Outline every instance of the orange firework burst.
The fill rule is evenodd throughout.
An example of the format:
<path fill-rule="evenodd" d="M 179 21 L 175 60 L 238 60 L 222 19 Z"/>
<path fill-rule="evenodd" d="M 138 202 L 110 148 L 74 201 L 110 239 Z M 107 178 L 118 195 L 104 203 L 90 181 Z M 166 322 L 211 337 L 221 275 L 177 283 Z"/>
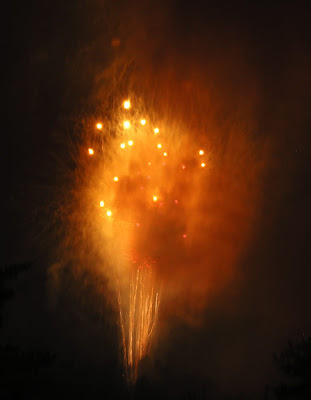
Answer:
<path fill-rule="evenodd" d="M 205 154 L 204 150 L 197 151 L 197 147 L 180 134 L 176 135 L 173 129 L 165 129 L 164 121 L 156 121 L 141 107 L 135 108 L 135 101 L 129 99 L 121 102 L 114 124 L 102 117 L 101 129 L 105 125 L 104 135 L 96 135 L 96 141 L 87 151 L 90 155 L 97 154 L 89 163 L 91 188 L 87 193 L 91 193 L 97 206 L 97 218 L 90 219 L 93 226 L 111 249 L 110 258 L 114 260 L 115 266 L 114 278 L 116 289 L 125 373 L 128 383 L 134 383 L 138 377 L 140 361 L 149 353 L 158 321 L 160 301 L 160 281 L 158 269 L 163 262 L 162 251 L 175 241 L 179 247 L 186 246 L 191 237 L 186 223 L 182 222 L 188 206 L 193 208 L 192 187 L 204 173 L 198 165 L 205 166 L 200 156 Z M 187 159 L 187 170 L 182 162 Z M 188 201 L 181 201 L 185 194 Z M 154 128 L 160 122 L 161 129 Z M 107 148 L 107 136 L 111 132 Z M 141 120 L 141 115 L 147 117 Z"/>

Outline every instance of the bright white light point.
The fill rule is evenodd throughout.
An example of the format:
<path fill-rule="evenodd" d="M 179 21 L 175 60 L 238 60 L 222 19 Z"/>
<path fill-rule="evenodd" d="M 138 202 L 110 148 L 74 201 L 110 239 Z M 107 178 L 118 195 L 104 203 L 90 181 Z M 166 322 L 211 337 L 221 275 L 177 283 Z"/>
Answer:
<path fill-rule="evenodd" d="M 153 196 L 153 201 L 156 202 L 157 202 L 158 198 L 157 196 Z"/>
<path fill-rule="evenodd" d="M 146 124 L 146 120 L 145 119 L 141 119 L 140 123 L 142 124 L 140 125 L 145 125 Z"/>
<path fill-rule="evenodd" d="M 201 164 L 202 169 L 203 168 L 204 168 L 206 164 L 203 162 Z"/>
<path fill-rule="evenodd" d="M 103 208 L 104 206 L 104 201 L 100 201 L 100 207 Z"/>
<path fill-rule="evenodd" d="M 120 146 L 123 150 L 124 149 L 126 145 L 124 144 L 126 143 L 121 143 Z"/>
<path fill-rule="evenodd" d="M 168 155 L 167 152 L 165 152 L 162 154 L 166 157 Z"/>
<path fill-rule="evenodd" d="M 104 127 L 103 126 L 102 123 L 97 123 L 96 126 L 97 129 L 100 130 Z"/>
<path fill-rule="evenodd" d="M 113 214 L 112 213 L 109 209 L 106 214 L 107 214 L 108 218 L 109 217 Z"/>
<path fill-rule="evenodd" d="M 157 148 L 161 149 L 163 147 L 161 146 L 163 145 L 159 144 L 158 143 Z"/>
<path fill-rule="evenodd" d="M 202 155 L 204 154 L 204 151 L 203 150 L 199 150 L 199 154 Z"/>
<path fill-rule="evenodd" d="M 129 140 L 128 143 L 129 146 L 132 146 L 134 142 L 131 140 Z"/>
<path fill-rule="evenodd" d="M 187 234 L 183 234 L 182 237 L 185 239 L 187 236 Z"/>
<path fill-rule="evenodd" d="M 94 150 L 91 148 L 89 148 L 88 151 L 89 154 L 92 155 L 94 154 Z"/>
<path fill-rule="evenodd" d="M 131 106 L 130 100 L 126 100 L 125 102 L 124 100 L 124 107 L 125 109 L 129 109 Z"/>
<path fill-rule="evenodd" d="M 159 133 L 159 128 L 155 128 L 154 131 L 155 134 Z"/>
<path fill-rule="evenodd" d="M 116 176 L 113 178 L 115 182 L 116 182 L 120 179 Z"/>
<path fill-rule="evenodd" d="M 130 122 L 128 121 L 124 121 L 123 124 L 123 128 L 125 129 L 129 129 L 130 127 Z"/>

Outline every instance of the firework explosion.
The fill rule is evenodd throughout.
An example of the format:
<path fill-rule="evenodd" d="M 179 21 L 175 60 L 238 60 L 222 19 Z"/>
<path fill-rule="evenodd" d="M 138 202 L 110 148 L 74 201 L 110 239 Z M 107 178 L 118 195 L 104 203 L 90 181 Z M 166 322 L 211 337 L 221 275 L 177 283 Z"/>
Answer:
<path fill-rule="evenodd" d="M 158 319 L 162 278 L 157 270 L 169 260 L 164 260 L 167 247 L 186 247 L 185 242 L 191 238 L 191 232 L 187 227 L 187 215 L 196 206 L 192 196 L 193 186 L 207 173 L 208 159 L 205 150 L 192 144 L 189 137 L 163 122 L 156 123 L 144 108 L 139 100 L 124 100 L 109 118 L 94 122 L 93 133 L 87 140 L 83 148 L 86 173 L 83 175 L 88 177 L 87 206 L 92 214 L 92 228 L 102 239 L 102 247 L 112 260 L 113 278 L 118 302 L 125 374 L 128 382 L 133 383 L 137 380 L 140 361 L 148 354 Z"/>

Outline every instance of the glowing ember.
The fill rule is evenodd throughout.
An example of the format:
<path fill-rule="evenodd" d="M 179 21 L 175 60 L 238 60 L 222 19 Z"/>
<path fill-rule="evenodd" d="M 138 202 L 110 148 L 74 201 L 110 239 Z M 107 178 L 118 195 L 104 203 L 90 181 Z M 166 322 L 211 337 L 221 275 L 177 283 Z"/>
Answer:
<path fill-rule="evenodd" d="M 100 201 L 100 207 L 102 207 L 103 209 L 104 205 L 104 201 Z"/>
<path fill-rule="evenodd" d="M 140 125 L 145 125 L 146 124 L 146 120 L 145 119 L 141 119 L 140 123 L 142 124 Z"/>
<path fill-rule="evenodd" d="M 88 151 L 89 155 L 93 155 L 94 154 L 94 150 L 91 148 L 89 148 Z"/>
<path fill-rule="evenodd" d="M 203 168 L 207 165 L 203 162 L 201 164 L 202 169 Z"/>
<path fill-rule="evenodd" d="M 126 143 L 121 143 L 120 146 L 123 150 L 124 149 L 126 145 L 124 144 Z"/>
<path fill-rule="evenodd" d="M 116 175 L 113 179 L 116 183 L 119 179 Z"/>
<path fill-rule="evenodd" d="M 96 128 L 99 130 L 102 130 L 103 127 L 102 122 L 101 124 L 100 122 L 96 124 Z"/>
<path fill-rule="evenodd" d="M 159 133 L 159 128 L 155 128 L 154 131 L 155 134 Z"/>
<path fill-rule="evenodd" d="M 125 109 L 130 109 L 131 105 L 130 100 L 128 100 L 124 101 L 124 105 L 123 103 Z"/>
<path fill-rule="evenodd" d="M 129 146 L 132 146 L 134 144 L 133 140 L 129 140 L 128 143 Z"/>
<path fill-rule="evenodd" d="M 162 154 L 166 157 L 168 154 L 169 153 L 165 152 Z"/>
<path fill-rule="evenodd" d="M 109 209 L 106 213 L 107 216 L 110 217 L 112 216 L 112 213 Z"/>
<path fill-rule="evenodd" d="M 124 121 L 123 124 L 123 128 L 125 129 L 129 129 L 131 125 L 130 122 L 131 121 L 126 120 L 128 121 Z"/>
<path fill-rule="evenodd" d="M 204 151 L 203 150 L 199 150 L 199 154 L 202 155 L 204 155 Z"/>
<path fill-rule="evenodd" d="M 158 198 L 157 196 L 153 196 L 153 201 L 156 202 L 157 202 Z"/>
<path fill-rule="evenodd" d="M 157 144 L 157 148 L 160 149 L 162 148 L 162 145 L 161 144 Z"/>

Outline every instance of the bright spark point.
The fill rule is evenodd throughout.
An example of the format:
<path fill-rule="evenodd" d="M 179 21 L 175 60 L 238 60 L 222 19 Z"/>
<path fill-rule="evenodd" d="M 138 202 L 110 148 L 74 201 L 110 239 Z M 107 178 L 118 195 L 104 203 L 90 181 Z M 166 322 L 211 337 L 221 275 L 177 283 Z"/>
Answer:
<path fill-rule="evenodd" d="M 204 154 L 204 151 L 203 150 L 199 150 L 199 154 L 202 155 Z"/>
<path fill-rule="evenodd" d="M 203 162 L 201 164 L 202 169 L 203 168 L 204 168 L 206 164 Z"/>
<path fill-rule="evenodd" d="M 141 119 L 140 123 L 142 124 L 140 125 L 145 125 L 146 124 L 146 120 L 145 119 Z"/>
<path fill-rule="evenodd" d="M 153 196 L 153 201 L 156 202 L 157 202 L 158 198 L 157 196 Z"/>
<path fill-rule="evenodd" d="M 116 176 L 113 178 L 115 182 L 116 182 L 120 179 Z"/>
<path fill-rule="evenodd" d="M 159 144 L 158 143 L 157 148 L 161 149 L 163 147 L 161 146 L 163 145 Z"/>
<path fill-rule="evenodd" d="M 103 126 L 102 123 L 97 123 L 96 126 L 97 129 L 100 130 L 104 127 Z"/>
<path fill-rule="evenodd" d="M 129 140 L 128 143 L 129 146 L 132 146 L 134 142 L 131 140 Z"/>
<path fill-rule="evenodd" d="M 166 157 L 168 155 L 167 152 L 165 152 L 162 154 Z"/>
<path fill-rule="evenodd" d="M 94 150 L 91 148 L 89 148 L 88 151 L 89 155 L 93 155 L 94 154 Z"/>
<path fill-rule="evenodd" d="M 100 207 L 103 208 L 104 206 L 104 201 L 100 201 Z"/>
<path fill-rule="evenodd" d="M 155 128 L 154 131 L 155 134 L 159 133 L 159 128 Z"/>
<path fill-rule="evenodd" d="M 125 109 L 129 109 L 131 106 L 131 104 L 129 100 L 125 100 L 127 101 L 124 101 L 124 107 Z"/>
<path fill-rule="evenodd" d="M 124 149 L 126 145 L 124 144 L 126 143 L 121 143 L 120 146 L 123 150 Z"/>
<path fill-rule="evenodd" d="M 130 122 L 128 121 L 124 121 L 123 124 L 123 128 L 125 129 L 129 129 L 130 127 Z"/>
<path fill-rule="evenodd" d="M 112 213 L 109 209 L 106 214 L 107 214 L 108 217 L 112 216 Z"/>

